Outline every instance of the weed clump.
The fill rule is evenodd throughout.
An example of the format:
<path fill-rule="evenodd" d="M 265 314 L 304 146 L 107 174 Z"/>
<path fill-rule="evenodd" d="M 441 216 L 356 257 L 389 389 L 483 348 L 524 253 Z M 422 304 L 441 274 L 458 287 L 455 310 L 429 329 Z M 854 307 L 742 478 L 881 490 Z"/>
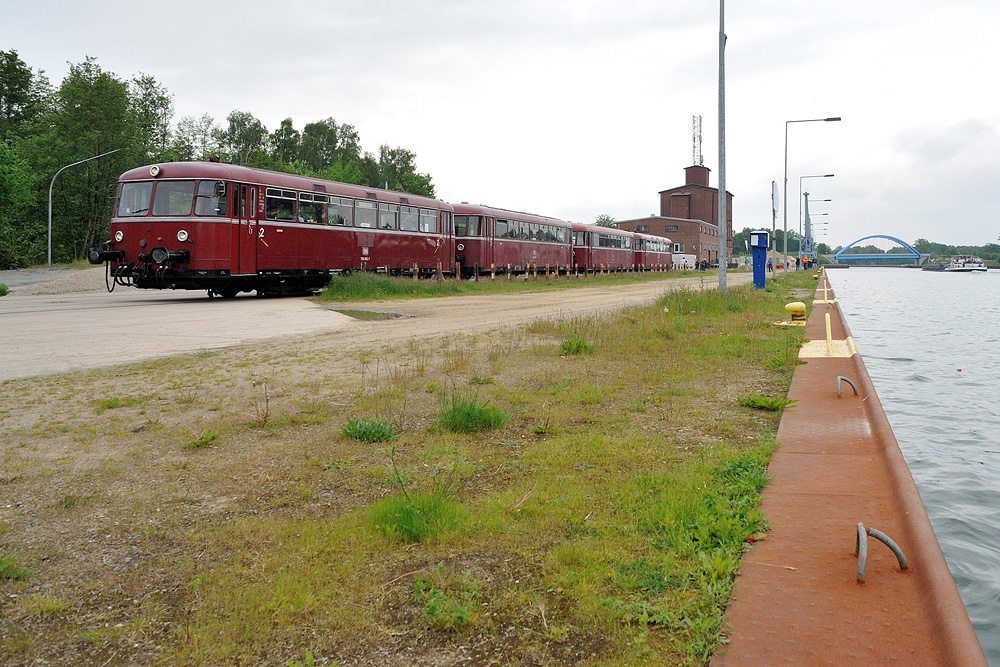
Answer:
<path fill-rule="evenodd" d="M 459 480 L 455 467 L 429 489 L 411 492 L 407 490 L 406 483 L 396 468 L 393 451 L 391 462 L 394 481 L 399 493 L 394 497 L 381 500 L 373 505 L 369 512 L 369 521 L 374 527 L 390 537 L 407 543 L 424 542 L 444 532 L 459 528 L 466 520 L 466 511 L 456 496 L 468 480 Z"/>
<path fill-rule="evenodd" d="M 378 442 L 386 442 L 392 440 L 395 436 L 392 426 L 385 421 L 380 420 L 376 421 L 368 420 L 351 419 L 341 427 L 342 433 L 347 436 L 363 442 L 373 443 Z"/>
<path fill-rule="evenodd" d="M 564 341 L 561 346 L 561 355 L 568 355 L 593 354 L 595 350 L 594 346 L 586 340 L 582 338 L 571 338 Z"/>
<path fill-rule="evenodd" d="M 463 397 L 453 394 L 450 403 L 445 405 L 440 412 L 437 419 L 438 425 L 446 430 L 459 433 L 467 433 L 495 429 L 503 426 L 509 418 L 508 414 L 499 407 L 492 405 L 488 401 L 482 402 L 475 396 Z"/>
<path fill-rule="evenodd" d="M 780 412 L 786 408 L 793 407 L 798 399 L 790 399 L 786 397 L 777 397 L 756 393 L 758 392 L 754 391 L 748 395 L 740 397 L 737 400 L 740 405 L 757 409 Z"/>
<path fill-rule="evenodd" d="M 0 579 L 17 580 L 26 578 L 31 573 L 30 569 L 19 564 L 12 558 L 4 556 L 0 556 Z"/>

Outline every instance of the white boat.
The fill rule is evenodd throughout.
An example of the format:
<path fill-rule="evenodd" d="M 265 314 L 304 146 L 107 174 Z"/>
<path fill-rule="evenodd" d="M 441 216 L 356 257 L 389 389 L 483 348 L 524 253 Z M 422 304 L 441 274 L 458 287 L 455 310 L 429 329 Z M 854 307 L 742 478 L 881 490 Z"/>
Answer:
<path fill-rule="evenodd" d="M 988 269 L 980 258 L 970 255 L 958 255 L 951 258 L 949 264 L 945 266 L 944 271 L 949 272 L 968 272 L 979 271 L 984 272 Z"/>

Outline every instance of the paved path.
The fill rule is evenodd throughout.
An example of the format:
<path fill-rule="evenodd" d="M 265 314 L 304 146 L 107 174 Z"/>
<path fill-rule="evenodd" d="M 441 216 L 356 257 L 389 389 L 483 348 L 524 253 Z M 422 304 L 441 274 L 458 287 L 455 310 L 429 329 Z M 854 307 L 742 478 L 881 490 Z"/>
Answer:
<path fill-rule="evenodd" d="M 773 481 L 763 493 L 763 508 L 771 525 L 767 540 L 757 542 L 744 557 L 726 616 L 730 643 L 713 657 L 712 667 L 742 665 L 986 665 L 986 661 L 909 472 L 860 356 L 856 353 L 839 307 L 819 303 L 820 291 L 806 327 L 806 338 L 814 342 L 803 348 L 806 363 L 796 369 L 788 396 L 799 402 L 783 414 L 778 433 L 779 448 L 768 467 Z M 858 558 L 854 555 L 858 522 L 883 532 L 899 544 L 910 567 L 902 572 L 890 549 L 870 537 L 864 583 L 858 583 Z M 825 314 L 831 314 L 832 338 L 841 341 L 842 356 L 826 357 Z M 858 386 L 858 397 L 847 383 L 842 383 L 842 397 L 836 396 L 836 377 L 848 377 Z"/>

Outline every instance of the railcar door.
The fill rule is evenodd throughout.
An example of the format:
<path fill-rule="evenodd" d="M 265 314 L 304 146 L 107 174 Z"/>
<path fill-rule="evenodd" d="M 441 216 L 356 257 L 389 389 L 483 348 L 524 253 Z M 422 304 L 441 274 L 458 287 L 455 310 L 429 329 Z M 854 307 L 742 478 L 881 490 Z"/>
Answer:
<path fill-rule="evenodd" d="M 234 198 L 234 217 L 238 220 L 240 242 L 239 243 L 238 261 L 234 267 L 235 273 L 244 274 L 255 274 L 257 270 L 257 256 L 259 233 L 259 227 L 256 223 L 255 188 L 249 185 L 237 184 L 234 188 L 236 192 Z"/>

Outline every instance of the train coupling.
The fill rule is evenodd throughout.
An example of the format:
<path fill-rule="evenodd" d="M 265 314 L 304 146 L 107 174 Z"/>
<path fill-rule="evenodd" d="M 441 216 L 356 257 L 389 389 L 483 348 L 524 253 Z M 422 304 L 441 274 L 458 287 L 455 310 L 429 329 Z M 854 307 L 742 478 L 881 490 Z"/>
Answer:
<path fill-rule="evenodd" d="M 99 247 L 91 247 L 88 252 L 88 261 L 92 264 L 101 264 L 105 262 L 124 259 L 125 255 L 125 250 L 109 250 Z"/>

